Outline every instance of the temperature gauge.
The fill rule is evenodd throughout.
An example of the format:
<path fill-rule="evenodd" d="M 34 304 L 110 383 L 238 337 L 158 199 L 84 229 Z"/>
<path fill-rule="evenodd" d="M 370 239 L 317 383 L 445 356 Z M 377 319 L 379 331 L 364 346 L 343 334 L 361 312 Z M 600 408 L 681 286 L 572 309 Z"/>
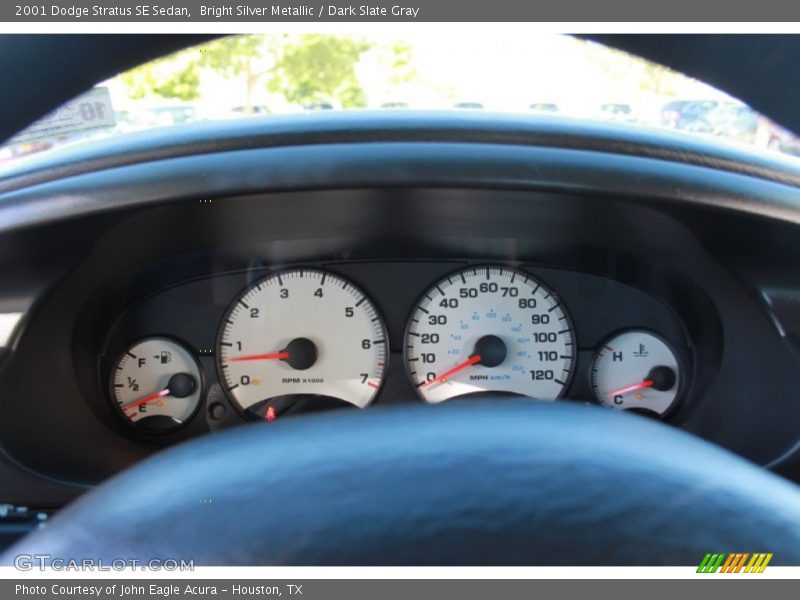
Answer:
<path fill-rule="evenodd" d="M 678 400 L 682 386 L 682 375 L 678 357 L 665 340 L 655 334 L 642 330 L 629 330 L 612 337 L 598 350 L 593 360 L 591 370 L 591 385 L 596 399 L 603 405 L 617 409 L 627 409 L 653 413 L 661 417 L 671 410 Z"/>
<path fill-rule="evenodd" d="M 155 337 L 140 341 L 129 348 L 116 362 L 110 379 L 112 397 L 125 419 L 136 428 L 149 433 L 162 433 L 179 427 L 194 413 L 199 403 L 201 394 L 201 375 L 199 367 L 192 353 L 182 345 L 165 338 Z"/>

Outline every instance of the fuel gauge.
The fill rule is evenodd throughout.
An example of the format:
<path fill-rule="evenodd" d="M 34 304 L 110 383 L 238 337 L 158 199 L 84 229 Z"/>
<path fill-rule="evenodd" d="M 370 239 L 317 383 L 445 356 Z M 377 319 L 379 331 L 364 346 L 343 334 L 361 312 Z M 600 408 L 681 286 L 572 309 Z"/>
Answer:
<path fill-rule="evenodd" d="M 171 340 L 161 337 L 153 337 L 142 340 L 131 346 L 116 362 L 110 379 L 112 397 L 125 420 L 138 429 L 150 433 L 163 433 L 174 429 L 185 423 L 198 407 L 201 394 L 201 373 L 196 360 L 187 348 Z"/>
<path fill-rule="evenodd" d="M 663 338 L 646 330 L 634 329 L 617 334 L 602 345 L 593 358 L 591 370 L 591 386 L 596 399 L 602 405 L 617 409 L 632 410 L 649 413 L 662 417 L 672 409 L 679 399 L 682 386 L 682 375 L 678 356 Z"/>

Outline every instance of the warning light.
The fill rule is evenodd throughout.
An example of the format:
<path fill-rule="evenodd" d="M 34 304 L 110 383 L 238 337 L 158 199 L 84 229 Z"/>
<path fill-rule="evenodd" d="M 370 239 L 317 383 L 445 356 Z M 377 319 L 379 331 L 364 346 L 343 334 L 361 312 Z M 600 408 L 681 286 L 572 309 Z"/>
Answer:
<path fill-rule="evenodd" d="M 269 406 L 266 411 L 265 415 L 265 419 L 270 422 L 275 420 L 277 418 L 277 414 L 273 406 Z"/>

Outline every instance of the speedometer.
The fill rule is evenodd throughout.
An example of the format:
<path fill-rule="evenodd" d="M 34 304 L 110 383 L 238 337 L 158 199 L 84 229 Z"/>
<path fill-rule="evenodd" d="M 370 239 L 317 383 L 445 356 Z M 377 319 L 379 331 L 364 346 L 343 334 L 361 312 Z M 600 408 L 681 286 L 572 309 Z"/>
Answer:
<path fill-rule="evenodd" d="M 455 397 L 480 392 L 496 392 L 517 394 L 544 400 L 556 399 L 564 393 L 572 375 L 575 351 L 575 337 L 566 309 L 555 294 L 539 280 L 519 270 L 500 266 L 482 266 L 468 268 L 448 275 L 427 290 L 412 313 L 406 332 L 406 359 L 409 376 L 424 400 L 434 404 Z"/>
<path fill-rule="evenodd" d="M 384 324 L 372 303 L 359 288 L 338 275 L 316 269 L 296 268 L 271 274 L 248 287 L 233 301 L 223 321 L 218 344 L 218 367 L 228 395 L 241 410 L 259 418 L 273 420 L 282 413 L 296 410 L 299 403 L 317 402 L 326 399 L 363 407 L 371 402 L 381 384 L 387 360 L 387 342 Z"/>

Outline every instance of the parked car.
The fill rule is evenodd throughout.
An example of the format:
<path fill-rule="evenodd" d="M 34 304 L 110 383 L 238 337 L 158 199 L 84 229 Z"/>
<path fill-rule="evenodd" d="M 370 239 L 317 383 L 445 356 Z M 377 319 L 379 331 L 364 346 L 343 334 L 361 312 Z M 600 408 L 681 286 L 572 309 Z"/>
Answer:
<path fill-rule="evenodd" d="M 621 103 L 605 103 L 600 106 L 598 117 L 603 120 L 624 121 L 630 121 L 635 120 L 633 109 L 629 104 Z"/>
<path fill-rule="evenodd" d="M 796 156 L 800 156 L 800 137 L 799 137 L 787 129 L 770 121 L 769 139 L 767 144 L 769 148 L 788 154 Z"/>
<path fill-rule="evenodd" d="M 335 108 L 331 102 L 327 101 L 318 101 L 320 102 L 315 102 L 304 105 L 304 109 L 307 111 L 334 110 Z"/>
<path fill-rule="evenodd" d="M 760 124 L 758 114 L 746 105 L 730 103 L 720 103 L 704 115 L 703 119 L 708 122 L 711 131 L 714 135 L 748 143 L 755 143 Z"/>
<path fill-rule="evenodd" d="M 528 108 L 533 112 L 546 113 L 558 113 L 560 109 L 559 108 L 558 104 L 554 103 L 547 102 L 531 103 Z"/>
<path fill-rule="evenodd" d="M 194 106 L 183 104 L 178 105 L 168 105 L 152 107 L 137 113 L 133 118 L 134 127 L 138 129 L 143 129 L 162 126 L 167 126 L 185 124 L 197 121 L 197 112 Z"/>
<path fill-rule="evenodd" d="M 238 114 L 243 114 L 260 115 L 271 114 L 271 110 L 267 106 L 263 105 L 254 105 L 249 107 L 245 106 L 236 106 L 231 109 L 232 112 Z"/>
<path fill-rule="evenodd" d="M 700 101 L 694 100 L 677 100 L 665 104 L 661 111 L 661 125 L 676 129 L 689 131 L 711 133 L 711 127 L 706 118 L 708 112 L 717 107 L 719 103 L 718 101 L 705 100 Z"/>

